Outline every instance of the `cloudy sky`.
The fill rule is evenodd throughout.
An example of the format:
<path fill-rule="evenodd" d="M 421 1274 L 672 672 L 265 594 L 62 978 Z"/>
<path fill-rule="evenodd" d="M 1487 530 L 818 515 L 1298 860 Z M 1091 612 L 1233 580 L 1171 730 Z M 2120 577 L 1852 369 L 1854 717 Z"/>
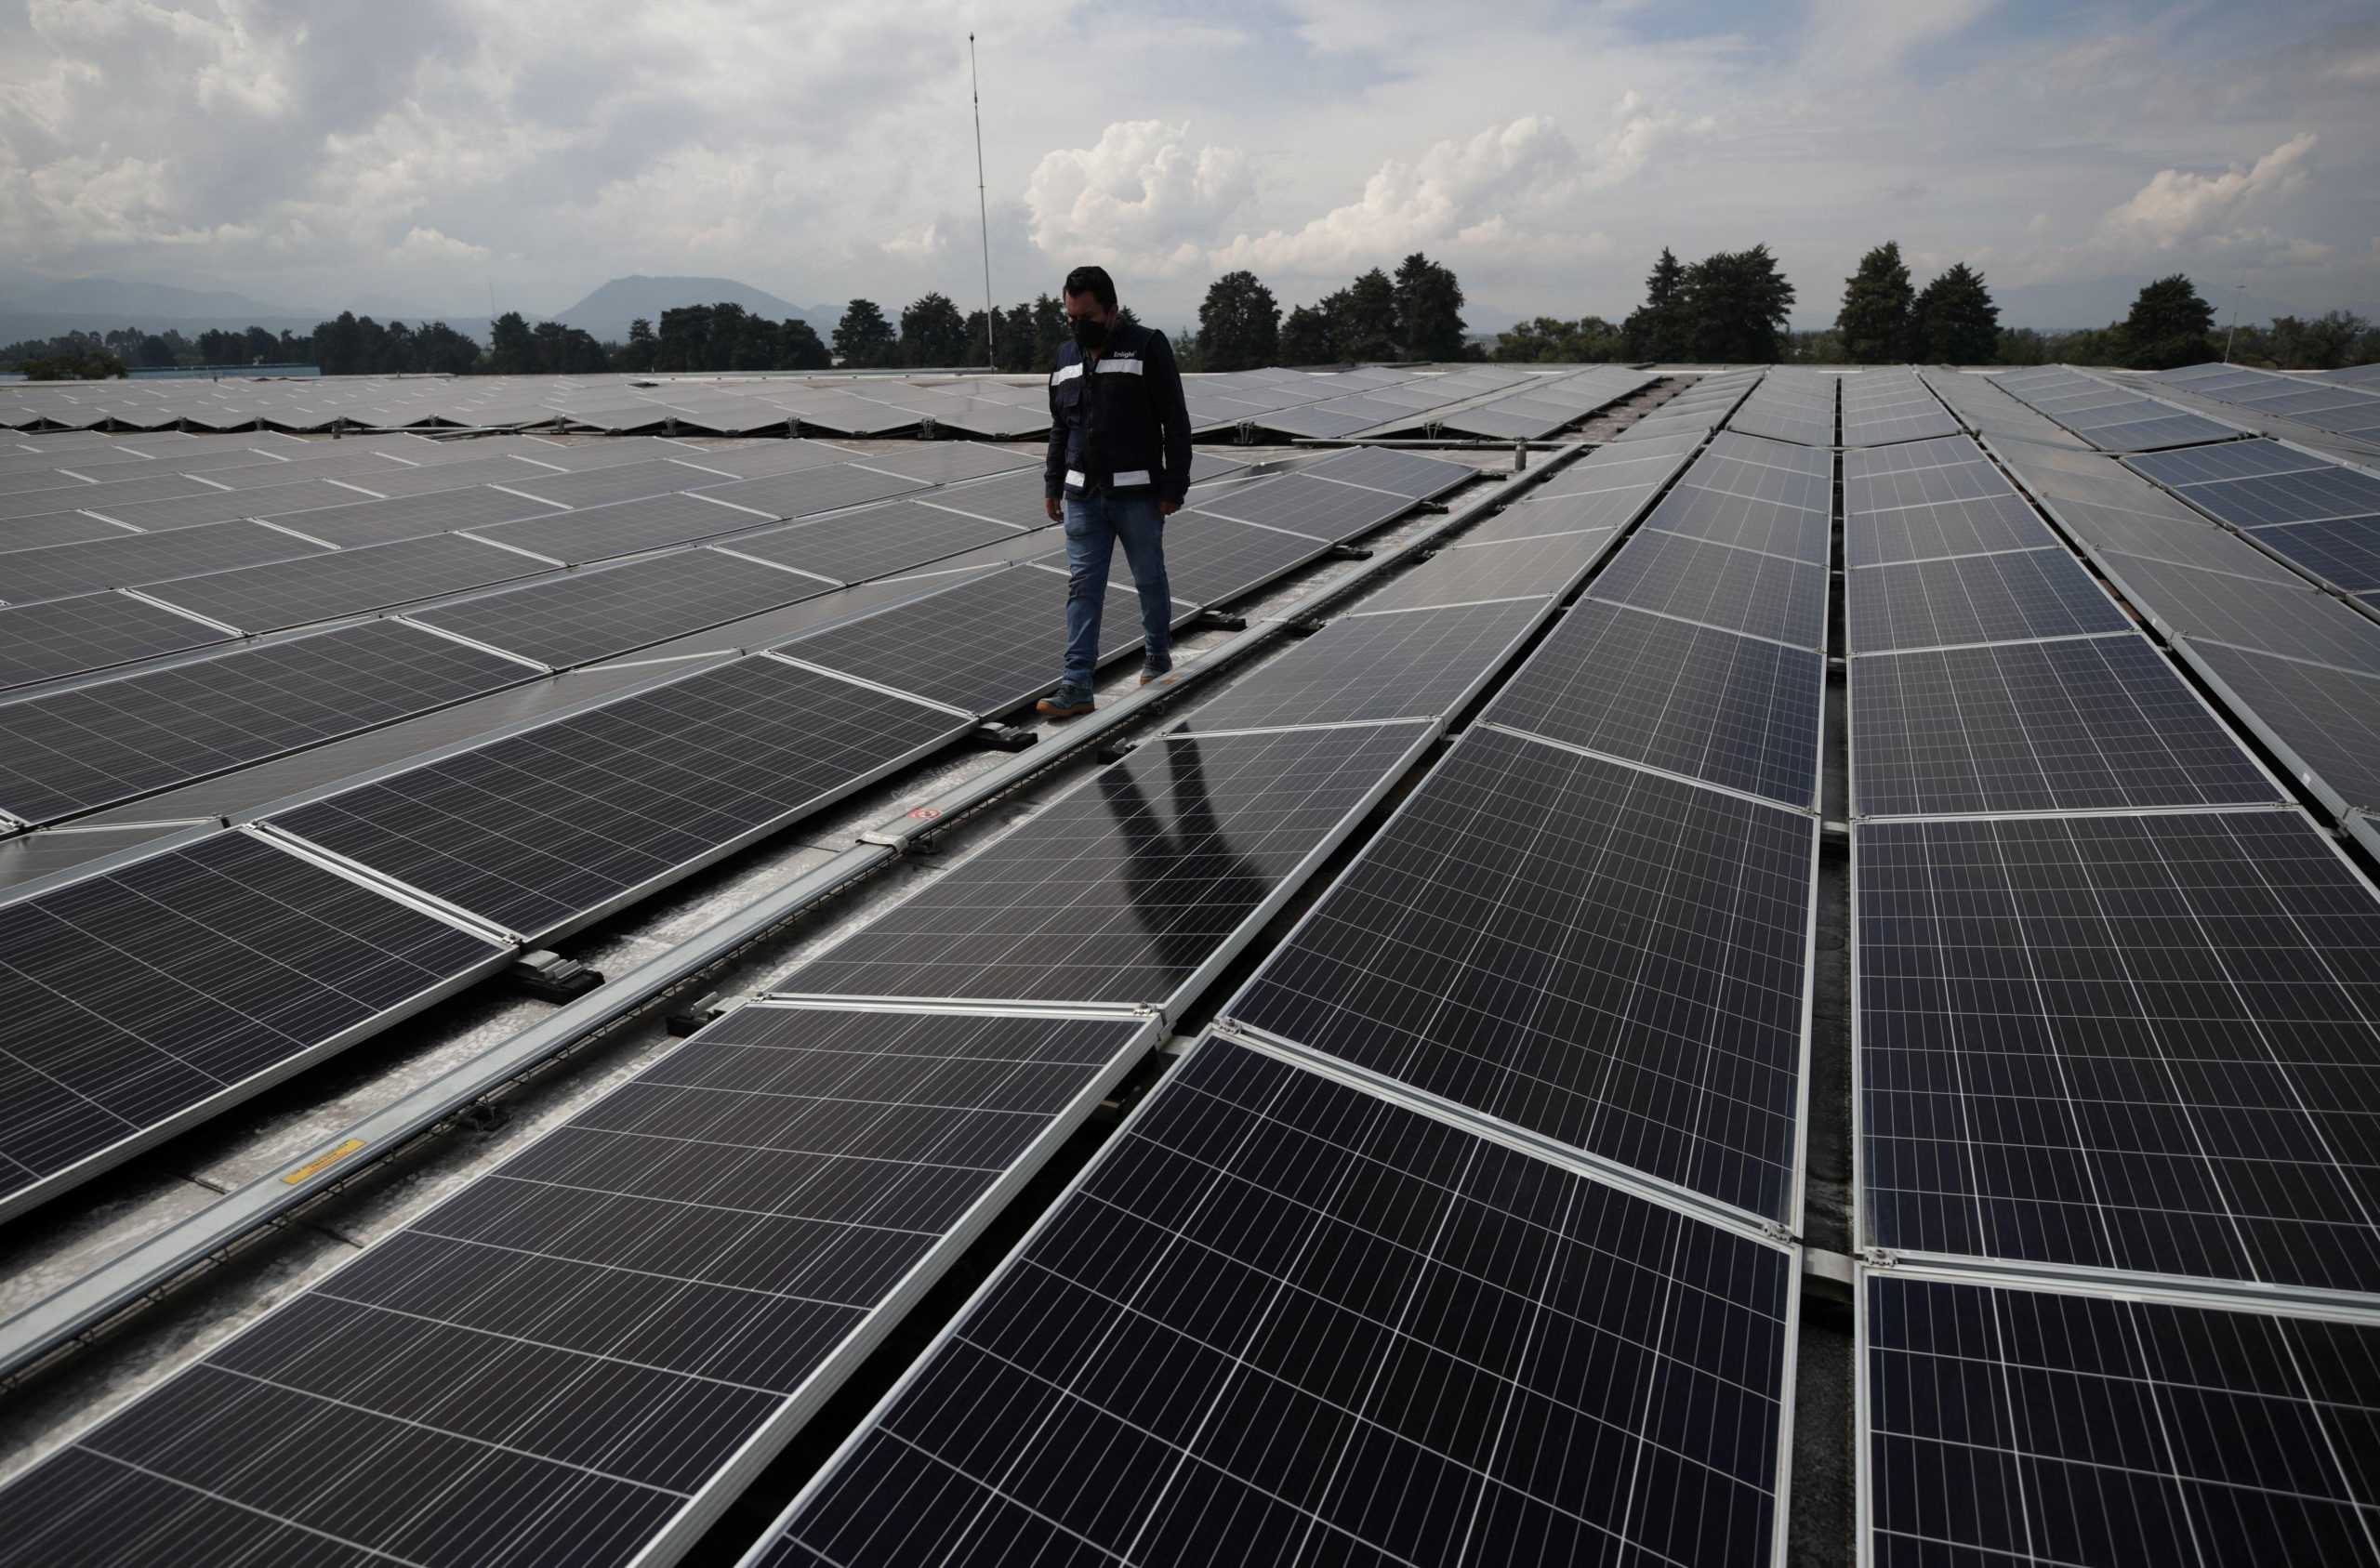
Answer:
<path fill-rule="evenodd" d="M 2380 302 L 2380 19 L 2370 0 L 2052 5 L 2021 0 L 1614 0 L 1608 4 L 1387 5 L 1342 0 L 1149 5 L 1033 0 L 687 0 L 556 4 L 542 0 L 0 0 L 0 279 L 98 274 L 229 288 L 306 308 L 398 304 L 455 314 L 558 310 L 614 274 L 729 275 L 800 303 L 982 293 L 966 33 L 979 33 L 994 289 L 1004 300 L 1050 287 L 1074 260 L 1106 262 L 1146 313 L 1181 320 L 1219 270 L 1251 268 L 1291 304 L 1419 248 L 1448 262 L 1490 311 L 1624 314 L 1662 244 L 1686 257 L 1767 241 L 1820 318 L 1861 249 L 1897 237 L 1921 274 L 1964 257 L 2004 288 L 2175 270 L 2307 307 Z"/>

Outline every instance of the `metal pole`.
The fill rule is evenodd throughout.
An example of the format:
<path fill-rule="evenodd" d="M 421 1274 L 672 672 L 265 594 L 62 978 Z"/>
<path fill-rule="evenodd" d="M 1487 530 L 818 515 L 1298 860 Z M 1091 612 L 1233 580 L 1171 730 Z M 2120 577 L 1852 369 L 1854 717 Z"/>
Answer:
<path fill-rule="evenodd" d="M 2233 349 L 2236 338 L 2237 323 L 2241 296 L 2245 286 L 2244 283 L 2239 283 L 2234 285 L 2235 292 L 2229 330 L 2227 336 L 2227 346 L 2223 362 L 2227 365 L 2231 362 Z"/>
<path fill-rule="evenodd" d="M 988 259 L 988 224 L 981 125 L 979 80 L 976 66 L 974 34 L 971 32 L 968 37 L 970 48 L 971 82 L 979 178 L 979 219 L 981 228 L 984 274 L 986 303 L 986 367 L 996 371 L 998 367 L 994 336 L 995 315 Z"/>

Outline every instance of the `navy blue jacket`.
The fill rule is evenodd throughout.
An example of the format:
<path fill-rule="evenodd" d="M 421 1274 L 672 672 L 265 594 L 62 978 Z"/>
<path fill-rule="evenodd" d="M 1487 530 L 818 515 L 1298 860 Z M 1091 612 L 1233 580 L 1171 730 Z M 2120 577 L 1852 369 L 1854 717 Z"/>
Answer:
<path fill-rule="evenodd" d="M 1192 452 L 1190 428 L 1179 369 L 1164 335 L 1147 326 L 1117 323 L 1094 364 L 1085 366 L 1078 346 L 1070 340 L 1063 344 L 1049 386 L 1051 429 L 1045 465 L 1045 495 L 1082 496 L 1096 487 L 1118 497 L 1150 496 L 1178 503 L 1187 495 Z"/>

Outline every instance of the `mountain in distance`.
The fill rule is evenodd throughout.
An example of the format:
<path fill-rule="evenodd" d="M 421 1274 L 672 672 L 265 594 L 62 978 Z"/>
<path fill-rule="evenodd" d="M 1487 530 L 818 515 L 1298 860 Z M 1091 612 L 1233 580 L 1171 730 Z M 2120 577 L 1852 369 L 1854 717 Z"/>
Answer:
<path fill-rule="evenodd" d="M 251 320 L 304 318 L 311 323 L 324 318 L 326 313 L 308 307 L 269 303 L 231 290 L 189 288 L 157 283 L 99 277 L 21 282 L 10 289 L 9 305 L 17 311 L 34 314 L 129 319 L 167 317 L 214 320 L 238 317 Z"/>
<path fill-rule="evenodd" d="M 573 305 L 552 313 L 551 319 L 586 331 L 601 342 L 625 342 L 632 321 L 642 318 L 657 326 L 665 310 L 687 306 L 734 303 L 751 312 L 773 320 L 805 319 L 824 338 L 831 334 L 842 308 L 830 306 L 799 307 L 765 291 L 730 279 L 712 277 L 632 275 L 610 280 Z"/>

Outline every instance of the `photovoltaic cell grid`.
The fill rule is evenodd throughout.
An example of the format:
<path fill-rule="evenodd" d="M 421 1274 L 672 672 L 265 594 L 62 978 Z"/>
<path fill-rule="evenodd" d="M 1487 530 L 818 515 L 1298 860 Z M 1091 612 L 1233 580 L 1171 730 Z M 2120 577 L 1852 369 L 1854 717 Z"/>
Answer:
<path fill-rule="evenodd" d="M 1828 588 L 1825 566 L 1662 532 L 1641 532 L 1590 586 L 1593 598 L 1806 648 L 1823 646 Z"/>
<path fill-rule="evenodd" d="M 1240 522 L 1189 507 L 1165 520 L 1163 534 L 1167 582 L 1171 599 L 1185 606 L 1214 604 L 1236 598 L 1328 550 L 1328 543 L 1309 535 Z M 1064 569 L 1066 556 L 1062 548 L 1048 559 L 1052 566 Z"/>
<path fill-rule="evenodd" d="M 1488 678 L 1546 611 L 1546 600 L 1530 599 L 1342 617 L 1201 705 L 1178 728 L 1200 731 L 1435 717 L 1449 714 Z"/>
<path fill-rule="evenodd" d="M 2368 673 L 2380 673 L 2380 626 L 2303 580 L 2277 583 L 2108 551 L 2098 556 L 2103 570 L 2167 635 L 2223 642 Z"/>
<path fill-rule="evenodd" d="M 1343 541 L 1386 521 L 1409 508 L 1413 502 L 1406 496 L 1299 472 L 1271 478 L 1200 502 L 1201 508 L 1236 520 L 1284 529 L 1332 542 Z"/>
<path fill-rule="evenodd" d="M 1067 580 L 1064 573 L 1025 566 L 998 571 L 849 622 L 803 635 L 780 646 L 787 655 L 984 716 L 1003 712 L 1054 686 L 1062 658 Z M 1139 647 L 1140 609 L 1136 594 L 1111 579 L 1104 617 L 1103 657 L 1110 661 Z"/>
<path fill-rule="evenodd" d="M 0 609 L 0 688 L 20 686 L 175 652 L 227 639 L 229 634 L 180 614 L 122 593 L 105 593 Z"/>
<path fill-rule="evenodd" d="M 1831 501 L 1824 482 L 1815 486 L 1806 506 L 1771 496 L 1703 487 L 1698 478 L 1719 478 L 1710 470 L 1727 466 L 1706 456 L 1656 507 L 1646 521 L 1646 529 L 1708 540 L 1807 562 L 1824 564 L 1831 547 Z M 1750 471 L 1791 479 L 1774 469 Z"/>
<path fill-rule="evenodd" d="M 1474 728 L 1414 794 L 1228 1009 L 1245 1023 L 1758 1215 L 1783 1220 L 1792 1210 L 1816 825 L 1811 818 L 1493 729 Z"/>
<path fill-rule="evenodd" d="M 2015 640 L 2126 630 L 2130 624 L 2121 610 L 2064 549 L 2047 548 L 1857 568 L 1847 573 L 1846 628 L 1852 653 Z"/>
<path fill-rule="evenodd" d="M 2226 440 L 2240 433 L 2235 428 L 2061 366 L 2041 366 L 1995 376 L 1998 386 L 2104 452 L 2133 452 Z"/>
<path fill-rule="evenodd" d="M 475 486 L 385 500 L 367 500 L 287 515 L 276 520 L 282 526 L 337 547 L 351 547 L 381 544 L 452 530 L 477 528 L 554 514 L 556 506 L 488 486 Z"/>
<path fill-rule="evenodd" d="M 1299 867 L 1366 810 L 1429 738 L 1429 726 L 1411 723 L 1213 736 L 1169 735 L 1101 772 L 777 983 L 786 994 L 1164 1003 L 1219 952 Z"/>
<path fill-rule="evenodd" d="M 967 731 L 968 721 L 943 710 L 759 655 L 689 677 L 273 816 L 273 825 L 522 934 L 545 934 Z"/>
<path fill-rule="evenodd" d="M 242 833 L 225 833 L 0 907 L 0 1004 L 12 1022 L 0 1047 L 0 1211 L 22 1203 L 33 1189 L 79 1166 L 87 1174 L 195 1109 L 252 1089 L 303 1056 L 490 963 L 505 950 Z"/>
<path fill-rule="evenodd" d="M 2192 639 L 2187 645 L 2192 658 L 2214 676 L 2235 705 L 2262 723 L 2294 757 L 2319 791 L 2351 809 L 2380 811 L 2380 679 Z"/>
<path fill-rule="evenodd" d="M 1305 467 L 1302 472 L 1402 495 L 1413 500 L 1432 499 L 1479 477 L 1480 470 L 1470 465 L 1415 453 L 1375 447 L 1338 450 Z"/>
<path fill-rule="evenodd" d="M 1765 1562 L 1777 1549 L 1793 1270 L 1785 1251 L 1719 1229 L 1256 1052 L 1210 1037 L 1153 1099 L 902 1388 L 747 1560 L 775 1567 L 895 1563 L 1638 1561 L 1699 1565 Z"/>
<path fill-rule="evenodd" d="M 1870 656 L 1853 661 L 1850 672 L 1855 808 L 1863 816 L 2168 807 L 2281 801 L 2280 792 L 2153 646 L 2135 633 L 2103 637 Z"/>
<path fill-rule="evenodd" d="M 2374 1506 L 2370 1464 L 2380 1417 L 2380 1324 L 2358 1321 L 1870 1272 L 1862 1279 L 1870 1547 L 1878 1568 L 1911 1568 L 1951 1561 L 2033 1564 L 2204 1562 L 2363 1563 L 2373 1558 Z"/>
<path fill-rule="evenodd" d="M 2285 419 L 2336 435 L 2368 437 L 2380 429 L 2380 381 L 2369 364 L 2318 376 L 2281 375 L 2238 365 L 2203 364 L 2157 374 L 2155 380 L 2200 397 L 2211 398 L 2244 411 L 2250 421 Z"/>
<path fill-rule="evenodd" d="M 764 526 L 775 520 L 774 517 L 707 499 L 698 493 L 681 492 L 552 513 L 481 529 L 483 538 L 568 564 L 575 565 Z"/>
<path fill-rule="evenodd" d="M 374 621 L 291 639 L 250 645 L 209 658 L 0 704 L 0 809 L 36 824 L 67 817 L 435 708 L 524 680 L 534 672 L 517 663 L 399 622 Z"/>
<path fill-rule="evenodd" d="M 1568 612 L 1482 716 L 1489 722 L 1805 808 L 1813 805 L 1817 785 L 1825 663 L 1821 654 L 1589 600 Z"/>
<path fill-rule="evenodd" d="M 1138 1052 L 1143 1021 L 843 1012 L 761 1006 L 740 1008 L 1 1492 L 0 1520 L 35 1557 L 57 1549 L 108 1561 L 187 1561 L 198 1542 L 211 1560 L 625 1564 L 669 1531 L 699 1525 L 686 1509 L 736 1454 L 830 1390 L 858 1355 L 852 1337 L 906 1282 L 938 1274 L 985 1199 L 1034 1165 Z"/>
<path fill-rule="evenodd" d="M 2276 810 L 1859 824 L 1855 836 L 1865 1240 L 1897 1250 L 2365 1292 L 2380 1288 L 2380 899 L 2298 811 Z"/>
<path fill-rule="evenodd" d="M 1842 380 L 1842 444 L 1847 448 L 1864 448 L 1951 435 L 1957 432 L 1958 425 L 1913 371 L 1871 371 Z"/>
<path fill-rule="evenodd" d="M 1831 447 L 1836 435 L 1836 397 L 1841 377 L 1784 369 L 1768 371 L 1728 419 L 1728 428 L 1746 434 L 1814 447 Z"/>
<path fill-rule="evenodd" d="M 553 571 L 547 563 L 458 534 L 441 534 L 159 583 L 144 591 L 171 604 L 254 635 L 419 600 Z"/>
<path fill-rule="evenodd" d="M 558 669 L 631 651 L 830 591 L 835 584 L 707 549 L 696 549 L 590 570 L 574 572 L 415 613 L 411 618 Z"/>
<path fill-rule="evenodd" d="M 1516 598 L 1540 599 L 1567 592 L 1608 549 L 1615 535 L 1612 530 L 1592 530 L 1486 543 L 1465 543 L 1439 552 L 1362 601 L 1366 612 L 1396 611 Z"/>
<path fill-rule="evenodd" d="M 830 468 L 809 468 L 798 471 L 707 487 L 709 497 L 772 517 L 793 518 L 877 501 L 925 488 L 928 481 L 850 464 Z"/>
<path fill-rule="evenodd" d="M 987 544 L 1018 536 L 1019 529 L 908 499 L 898 499 L 845 514 L 726 542 L 722 548 L 846 583 L 867 581 L 937 560 Z"/>
<path fill-rule="evenodd" d="M 324 553 L 324 546 L 257 522 L 242 521 L 145 534 L 130 534 L 101 539 L 0 553 L 0 597 L 11 604 L 36 602 L 115 587 L 138 587 L 179 577 Z"/>

